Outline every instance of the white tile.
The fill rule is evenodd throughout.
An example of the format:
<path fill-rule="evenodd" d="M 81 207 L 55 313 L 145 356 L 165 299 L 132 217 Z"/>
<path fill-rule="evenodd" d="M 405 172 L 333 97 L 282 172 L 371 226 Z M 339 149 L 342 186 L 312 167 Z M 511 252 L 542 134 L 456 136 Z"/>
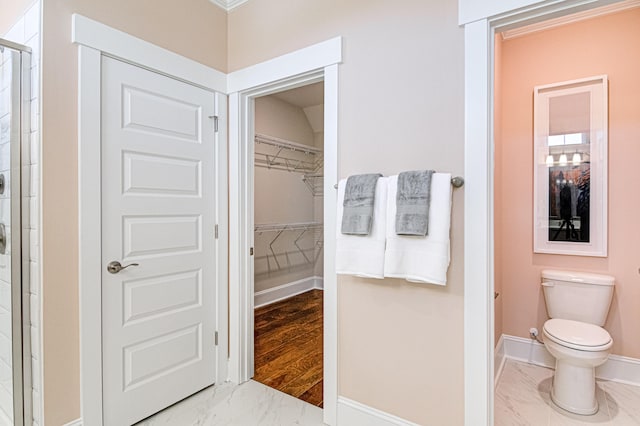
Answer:
<path fill-rule="evenodd" d="M 24 44 L 31 48 L 31 64 L 38 64 L 40 61 L 40 37 L 36 34 L 25 40 Z"/>
<path fill-rule="evenodd" d="M 39 98 L 39 90 L 40 86 L 39 75 L 39 68 L 37 63 L 34 63 L 36 64 L 32 66 L 31 71 L 31 99 L 34 99 Z"/>
<path fill-rule="evenodd" d="M 518 425 L 533 425 L 571 426 L 580 425 L 635 426 L 640 425 L 640 387 L 605 381 L 598 381 L 598 391 L 597 396 L 600 409 L 594 416 L 582 416 L 569 413 L 561 409 L 551 402 L 549 395 L 553 370 L 507 359 L 503 373 L 496 388 L 495 407 L 495 425 L 513 426 Z"/>
<path fill-rule="evenodd" d="M 600 382 L 602 388 L 606 393 L 607 402 L 610 414 L 614 424 L 627 425 L 640 425 L 640 387 L 607 381 Z"/>
<path fill-rule="evenodd" d="M 37 230 L 30 230 L 29 234 L 30 252 L 30 260 L 34 262 L 37 262 L 39 258 L 39 234 Z"/>
<path fill-rule="evenodd" d="M 29 195 L 34 197 L 38 196 L 39 192 L 40 176 L 40 170 L 39 165 L 32 165 L 30 169 L 30 188 Z"/>
<path fill-rule="evenodd" d="M 37 131 L 35 131 L 30 133 L 30 158 L 31 164 L 39 164 L 40 160 L 40 133 Z"/>
<path fill-rule="evenodd" d="M 24 19 L 20 19 L 5 35 L 3 38 L 18 43 L 23 44 L 25 40 L 24 37 Z"/>
<path fill-rule="evenodd" d="M 34 295 L 30 295 L 30 315 L 31 325 L 36 328 L 39 324 L 40 318 L 40 310 L 39 297 Z"/>
<path fill-rule="evenodd" d="M 0 144 L 8 144 L 10 141 L 11 119 L 11 115 L 5 115 L 0 118 Z M 4 92 L 0 92 L 0 97 L 3 96 Z M 0 104 L 2 101 L 0 98 Z"/>
<path fill-rule="evenodd" d="M 11 72 L 11 67 L 6 64 L 5 60 L 5 56 L 4 52 L 0 52 L 0 90 L 3 90 L 9 87 Z"/>
<path fill-rule="evenodd" d="M 40 409 L 40 393 L 36 391 L 32 391 L 32 398 L 34 402 L 33 405 L 32 415 L 34 420 L 34 424 L 39 423 L 41 418 Z"/>
<path fill-rule="evenodd" d="M 596 391 L 596 395 L 599 406 L 598 412 L 593 415 L 587 416 L 579 415 L 568 412 L 558 407 L 554 404 L 551 405 L 551 413 L 549 425 L 552 426 L 575 426 L 599 424 L 608 424 L 610 419 L 609 411 L 604 391 L 598 386 Z"/>
<path fill-rule="evenodd" d="M 33 261 L 29 263 L 30 273 L 30 286 L 29 290 L 31 294 L 36 295 L 40 295 L 40 272 L 38 263 Z"/>
<path fill-rule="evenodd" d="M 38 359 L 40 355 L 40 340 L 39 329 L 34 327 L 31 327 L 30 333 L 31 337 L 31 344 L 32 356 L 34 359 Z"/>
<path fill-rule="evenodd" d="M 35 230 L 39 228 L 39 205 L 37 197 L 29 197 L 29 215 L 30 217 L 28 227 Z"/>
<path fill-rule="evenodd" d="M 11 366 L 12 362 L 12 346 L 11 341 L 8 337 L 1 333 L 0 334 L 0 362 L 3 362 L 10 366 Z"/>
<path fill-rule="evenodd" d="M 3 415 L 0 415 L 0 421 L 5 422 L 9 419 L 9 423 L 0 423 L 3 426 L 8 426 L 13 425 L 12 419 L 13 417 L 13 405 L 12 392 L 6 390 L 4 387 L 0 386 L 0 412 Z"/>
<path fill-rule="evenodd" d="M 11 89 L 9 87 L 2 89 L 2 93 L 0 96 L 0 117 L 5 117 L 12 112 L 11 109 Z"/>
<path fill-rule="evenodd" d="M 24 17 L 24 39 L 29 40 L 40 32 L 40 2 L 36 2 L 26 13 Z"/>
<path fill-rule="evenodd" d="M 38 391 L 39 391 L 41 381 L 40 364 L 37 359 L 32 358 L 32 389 Z"/>
<path fill-rule="evenodd" d="M 0 309 L 4 309 L 10 312 L 11 308 L 11 287 L 10 283 L 0 279 Z"/>
<path fill-rule="evenodd" d="M 321 409 L 254 381 L 250 381 L 238 386 L 228 383 L 208 388 L 189 398 L 141 422 L 136 426 L 172 426 L 176 425 L 223 426 L 233 426 L 237 425 L 250 426 L 273 426 L 296 425 L 318 426 L 323 425 Z"/>
<path fill-rule="evenodd" d="M 31 101 L 30 112 L 30 128 L 31 132 L 37 131 L 39 128 L 39 103 L 37 98 Z"/>

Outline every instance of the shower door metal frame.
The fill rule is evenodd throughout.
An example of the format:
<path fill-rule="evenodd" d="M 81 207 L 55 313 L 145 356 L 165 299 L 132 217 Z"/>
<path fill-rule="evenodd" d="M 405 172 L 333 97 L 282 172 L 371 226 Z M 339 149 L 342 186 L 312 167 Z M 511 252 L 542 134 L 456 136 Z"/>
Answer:
<path fill-rule="evenodd" d="M 28 224 L 30 219 L 28 198 L 30 185 L 29 150 L 31 106 L 31 51 L 29 47 L 0 38 L 0 49 L 6 48 L 12 50 L 11 114 L 10 159 L 11 235 L 10 240 L 11 260 L 12 372 L 13 400 L 13 421 L 15 426 L 23 426 L 32 422 L 32 390 L 30 322 L 30 288 L 29 284 L 30 260 L 29 232 L 22 224 Z"/>

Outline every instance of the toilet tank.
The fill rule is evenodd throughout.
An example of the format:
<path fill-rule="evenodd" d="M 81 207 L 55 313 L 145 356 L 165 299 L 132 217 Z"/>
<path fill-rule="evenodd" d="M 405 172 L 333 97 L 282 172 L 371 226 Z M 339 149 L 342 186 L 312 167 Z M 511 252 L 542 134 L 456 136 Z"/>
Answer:
<path fill-rule="evenodd" d="M 614 277 L 606 275 L 556 270 L 542 270 L 542 285 L 548 314 L 550 318 L 568 319 L 603 326 L 606 320 L 612 299 L 614 287 Z"/>

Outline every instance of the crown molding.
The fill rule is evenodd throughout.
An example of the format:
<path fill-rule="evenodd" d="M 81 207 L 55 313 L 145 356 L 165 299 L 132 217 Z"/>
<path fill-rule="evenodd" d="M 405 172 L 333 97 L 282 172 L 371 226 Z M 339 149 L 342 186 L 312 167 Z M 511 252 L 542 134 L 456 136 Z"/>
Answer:
<path fill-rule="evenodd" d="M 247 2 L 249 0 L 208 0 L 212 3 L 218 6 L 228 12 L 237 7 Z"/>
<path fill-rule="evenodd" d="M 507 40 L 550 29 L 560 26 L 577 22 L 597 17 L 619 12 L 625 10 L 640 7 L 640 0 L 626 0 L 605 6 L 584 11 L 569 15 L 547 20 L 522 27 L 502 32 L 502 39 Z"/>

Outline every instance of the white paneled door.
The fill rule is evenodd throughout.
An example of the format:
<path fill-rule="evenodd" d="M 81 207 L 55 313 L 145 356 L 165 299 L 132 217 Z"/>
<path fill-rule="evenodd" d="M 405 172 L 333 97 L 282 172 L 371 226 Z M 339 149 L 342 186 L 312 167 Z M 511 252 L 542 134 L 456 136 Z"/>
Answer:
<path fill-rule="evenodd" d="M 216 269 L 215 220 L 217 207 L 214 116 L 215 112 L 215 93 L 103 56 L 102 63 L 102 136 L 101 145 L 102 167 L 102 267 L 103 420 L 105 426 L 130 425 L 214 383 L 216 367 Z"/>

